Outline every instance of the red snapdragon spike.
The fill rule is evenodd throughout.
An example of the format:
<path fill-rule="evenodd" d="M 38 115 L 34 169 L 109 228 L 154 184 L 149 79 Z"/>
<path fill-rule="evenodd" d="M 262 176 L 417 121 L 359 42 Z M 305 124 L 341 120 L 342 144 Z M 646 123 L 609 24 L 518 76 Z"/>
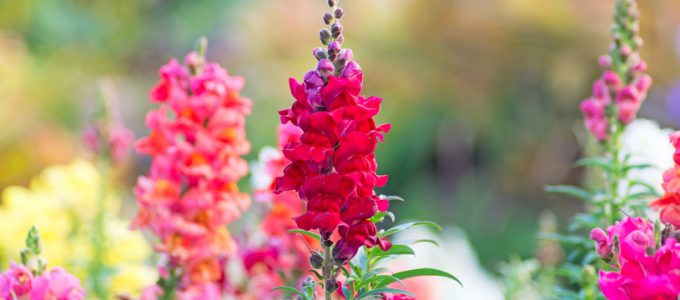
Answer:
<path fill-rule="evenodd" d="M 149 135 L 137 141 L 137 151 L 153 157 L 149 174 L 139 178 L 135 191 L 140 209 L 133 223 L 133 227 L 149 230 L 160 242 L 153 247 L 168 256 L 168 261 L 175 266 L 182 266 L 179 295 L 210 297 L 220 290 L 218 283 L 223 279 L 224 258 L 234 250 L 234 244 L 226 228 L 227 224 L 235 220 L 249 204 L 248 196 L 238 191 L 237 181 L 247 173 L 248 164 L 241 156 L 249 152 L 250 146 L 245 136 L 245 116 L 250 113 L 251 100 L 238 95 L 244 83 L 243 78 L 230 76 L 225 69 L 212 62 L 204 62 L 202 57 L 194 53 L 187 56 L 184 65 L 173 59 L 159 70 L 160 81 L 150 92 L 151 101 L 160 104 L 159 108 L 148 113 L 146 123 L 151 130 Z"/>
<path fill-rule="evenodd" d="M 374 153 L 377 143 L 389 129 L 389 124 L 376 126 L 374 118 L 380 110 L 381 98 L 361 96 L 362 74 L 358 64 L 349 61 L 339 77 L 330 75 L 325 78 L 315 71 L 309 71 L 302 84 L 290 79 L 291 93 L 296 100 L 291 107 L 280 112 L 282 122 L 296 126 L 302 133 L 299 140 L 287 141 L 282 152 L 290 162 L 283 172 L 283 176 L 276 179 L 276 193 L 294 189 L 306 203 L 306 212 L 294 219 L 300 228 L 308 230 L 318 229 L 327 235 L 340 229 L 341 239 L 336 246 L 339 255 L 345 259 L 351 258 L 361 246 L 371 247 L 379 244 L 376 235 L 375 225 L 367 220 L 379 210 L 387 210 L 387 202 L 375 195 L 374 189 L 386 185 L 387 176 L 376 175 L 377 167 Z"/>

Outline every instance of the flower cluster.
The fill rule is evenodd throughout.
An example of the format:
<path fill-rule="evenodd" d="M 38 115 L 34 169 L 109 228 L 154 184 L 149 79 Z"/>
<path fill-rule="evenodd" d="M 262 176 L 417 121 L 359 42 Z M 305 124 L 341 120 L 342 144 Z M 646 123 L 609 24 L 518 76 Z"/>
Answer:
<path fill-rule="evenodd" d="M 387 201 L 381 199 L 374 192 L 375 187 L 381 187 L 387 183 L 387 176 L 376 175 L 377 165 L 374 154 L 377 143 L 390 128 L 389 124 L 377 126 L 374 120 L 380 109 L 381 99 L 376 97 L 365 97 L 361 95 L 363 75 L 359 64 L 352 60 L 352 50 L 340 48 L 344 39 L 342 32 L 343 28 L 339 21 L 343 14 L 342 8 L 335 8 L 335 1 L 328 1 L 334 12 L 324 15 L 324 21 L 331 29 L 321 29 L 320 39 L 327 48 L 316 48 L 313 53 L 318 60 L 317 67 L 306 74 L 302 83 L 290 78 L 290 89 L 295 101 L 291 108 L 280 111 L 282 123 L 289 122 L 303 130 L 299 140 L 289 141 L 283 150 L 284 155 L 290 162 L 282 176 L 276 179 L 276 193 L 295 190 L 306 203 L 306 212 L 295 218 L 297 226 L 305 230 L 318 230 L 326 242 L 337 229 L 341 237 L 333 249 L 334 261 L 342 263 L 353 257 L 361 246 L 372 247 L 377 245 L 386 250 L 390 242 L 377 238 L 375 225 L 368 219 L 378 212 L 387 210 Z"/>
<path fill-rule="evenodd" d="M 42 249 L 42 245 L 36 228 L 32 227 L 29 231 L 26 241 L 26 247 L 21 253 L 22 265 L 12 262 L 9 269 L 4 272 L 0 272 L 0 300 L 30 299 L 33 300 L 80 300 L 85 298 L 85 291 L 80 285 L 80 281 L 74 276 L 70 274 L 60 267 L 56 267 L 46 270 L 45 261 L 39 256 Z"/>
<path fill-rule="evenodd" d="M 650 204 L 652 208 L 660 210 L 660 218 L 663 223 L 672 225 L 676 227 L 680 227 L 680 131 L 670 134 L 670 141 L 675 149 L 673 156 L 674 166 L 664 172 L 662 187 L 664 191 L 664 195 Z"/>
<path fill-rule="evenodd" d="M 628 217 L 607 228 L 607 234 L 601 228 L 595 228 L 591 233 L 591 237 L 596 243 L 597 252 L 601 257 L 608 258 L 613 255 L 613 265 L 614 271 L 600 271 L 598 283 L 602 292 L 607 299 L 614 300 L 637 299 L 677 299 L 680 289 L 680 243 L 673 237 L 662 237 L 664 243 L 657 249 L 655 239 L 653 223 L 639 218 Z"/>
<path fill-rule="evenodd" d="M 0 300 L 7 300 L 20 299 L 43 300 L 51 299 L 64 300 L 75 300 L 84 299 L 85 292 L 80 286 L 79 280 L 74 276 L 68 273 L 62 267 L 54 267 L 47 272 L 36 276 L 26 267 L 18 264 L 12 263 L 9 270 L 4 273 L 0 273 Z"/>
<path fill-rule="evenodd" d="M 640 57 L 638 50 L 642 43 L 639 33 L 638 13 L 635 0 L 618 1 L 617 12 L 613 32 L 613 40 L 610 53 L 600 58 L 600 64 L 605 70 L 600 79 L 596 80 L 593 85 L 591 97 L 582 101 L 580 107 L 583 113 L 585 126 L 600 141 L 606 140 L 613 130 L 618 130 L 618 123 L 627 124 L 634 120 L 643 102 L 652 83 L 651 77 L 645 73 L 647 67 L 645 62 Z"/>
<path fill-rule="evenodd" d="M 245 81 L 240 77 L 231 76 L 215 62 L 205 62 L 203 54 L 199 51 L 187 54 L 184 66 L 174 59 L 160 69 L 160 83 L 150 91 L 151 101 L 161 104 L 159 108 L 148 113 L 146 123 L 150 130 L 149 135 L 139 140 L 136 145 L 137 151 L 153 156 L 149 174 L 139 178 L 135 191 L 140 211 L 133 222 L 134 227 L 150 230 L 159 240 L 156 250 L 167 255 L 168 261 L 167 271 L 172 275 L 181 268 L 180 293 L 205 295 L 219 289 L 216 284 L 225 277 L 223 267 L 225 256 L 234 250 L 235 245 L 225 225 L 235 220 L 249 205 L 249 197 L 238 190 L 237 181 L 247 173 L 248 163 L 240 157 L 249 151 L 250 146 L 245 137 L 245 116 L 250 113 L 251 101 L 239 95 Z"/>

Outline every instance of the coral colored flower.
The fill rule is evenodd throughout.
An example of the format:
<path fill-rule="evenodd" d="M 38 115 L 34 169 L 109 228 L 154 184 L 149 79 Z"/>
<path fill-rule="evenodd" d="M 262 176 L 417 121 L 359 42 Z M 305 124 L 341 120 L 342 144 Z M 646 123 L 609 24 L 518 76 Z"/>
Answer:
<path fill-rule="evenodd" d="M 675 166 L 665 171 L 663 175 L 663 182 L 662 187 L 665 193 L 662 197 L 650 203 L 650 206 L 655 209 L 660 210 L 660 218 L 663 223 L 670 224 L 680 228 L 680 132 L 675 132 L 670 135 L 670 143 L 674 146 L 675 150 L 673 157 Z"/>
<path fill-rule="evenodd" d="M 205 299 L 217 289 L 216 283 L 224 278 L 224 258 L 235 251 L 235 244 L 225 226 L 237 219 L 249 205 L 249 197 L 239 191 L 236 183 L 247 173 L 248 167 L 246 161 L 240 157 L 249 151 L 250 146 L 245 136 L 245 117 L 250 113 L 251 101 L 239 95 L 245 81 L 240 77 L 230 76 L 227 71 L 214 62 L 205 62 L 197 53 L 191 53 L 186 57 L 184 66 L 174 59 L 160 69 L 160 81 L 150 92 L 151 101 L 160 104 L 159 108 L 148 113 L 146 119 L 150 134 L 136 142 L 138 152 L 153 156 L 149 174 L 139 178 L 135 191 L 139 206 L 139 211 L 133 223 L 134 227 L 148 230 L 160 239 L 155 246 L 156 250 L 167 255 L 171 267 L 183 266 L 179 298 L 184 299 Z M 153 289 L 147 289 L 144 297 L 150 297 L 155 293 Z"/>
<path fill-rule="evenodd" d="M 389 247 L 389 243 L 377 239 L 375 225 L 367 220 L 379 210 L 387 208 L 384 202 L 374 193 L 374 189 L 386 185 L 387 177 L 376 174 L 377 166 L 374 154 L 377 143 L 390 128 L 389 124 L 377 126 L 373 118 L 379 113 L 381 98 L 361 96 L 363 73 L 355 61 L 337 61 L 335 66 L 326 59 L 320 59 L 317 69 L 306 74 L 302 83 L 290 78 L 290 89 L 295 101 L 291 108 L 280 111 L 282 123 L 289 123 L 301 129 L 302 133 L 299 141 L 289 141 L 283 149 L 284 156 L 291 161 L 282 176 L 276 179 L 276 192 L 297 191 L 306 204 L 306 212 L 295 218 L 297 226 L 306 230 L 318 230 L 326 240 L 335 232 L 339 232 L 341 237 L 334 249 L 337 258 L 341 261 L 353 257 L 360 246 L 374 246 Z M 329 54 L 337 50 L 329 46 Z"/>

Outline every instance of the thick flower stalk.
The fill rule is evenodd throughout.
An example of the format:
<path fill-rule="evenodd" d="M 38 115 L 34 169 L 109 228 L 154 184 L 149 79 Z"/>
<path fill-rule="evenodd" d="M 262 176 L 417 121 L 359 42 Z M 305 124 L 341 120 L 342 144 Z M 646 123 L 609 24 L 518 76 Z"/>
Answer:
<path fill-rule="evenodd" d="M 245 117 L 250 113 L 251 101 L 238 95 L 244 84 L 243 78 L 231 76 L 216 63 L 204 61 L 205 42 L 198 51 L 187 54 L 184 66 L 174 59 L 160 69 L 160 82 L 150 91 L 151 102 L 159 103 L 160 107 L 147 114 L 146 123 L 150 130 L 149 135 L 139 140 L 136 145 L 138 151 L 149 155 L 153 158 L 149 174 L 139 178 L 135 191 L 139 207 L 139 211 L 133 223 L 134 227 L 148 230 L 159 239 L 154 249 L 167 256 L 167 262 L 161 269 L 161 278 L 157 287 L 151 287 L 145 295 L 150 299 L 161 294 L 164 299 L 196 297 L 207 299 L 221 291 L 220 283 L 225 279 L 224 259 L 236 249 L 226 225 L 238 218 L 249 205 L 249 197 L 238 190 L 237 181 L 247 173 L 248 165 L 241 156 L 249 151 L 250 146 L 245 137 Z"/>
<path fill-rule="evenodd" d="M 635 0 L 616 0 L 615 24 L 612 29 L 612 41 L 609 54 L 600 57 L 600 64 L 605 70 L 601 76 L 593 85 L 591 97 L 582 101 L 580 108 L 583 113 L 585 126 L 599 141 L 610 141 L 612 147 L 618 147 L 618 137 L 621 133 L 624 126 L 634 120 L 643 102 L 652 83 L 651 77 L 645 73 L 647 67 L 645 62 L 640 58 L 639 49 L 642 45 L 642 40 L 639 34 L 639 13 Z"/>
<path fill-rule="evenodd" d="M 609 261 L 613 270 L 611 271 L 600 270 L 598 284 L 605 297 L 610 300 L 643 299 L 676 300 L 680 294 L 680 244 L 674 236 L 670 236 L 667 232 L 661 236 L 660 244 L 657 244 L 653 223 L 639 218 L 627 217 L 607 228 L 607 232 L 599 228 L 592 229 L 591 239 L 595 241 L 598 255 Z"/>
<path fill-rule="evenodd" d="M 43 300 L 80 300 L 85 298 L 85 292 L 81 286 L 79 280 L 74 276 L 70 274 L 60 267 L 47 268 L 45 260 L 40 257 L 42 246 L 36 227 L 32 227 L 29 231 L 26 241 L 26 247 L 21 253 L 21 264 L 11 263 L 9 270 L 0 273 L 0 300 L 13 300 L 20 299 Z"/>
<path fill-rule="evenodd" d="M 327 48 L 317 48 L 312 52 L 318 61 L 317 67 L 306 74 L 302 83 L 290 78 L 290 89 L 295 101 L 291 108 L 280 111 L 282 123 L 291 123 L 303 131 L 299 141 L 290 141 L 283 149 L 284 156 L 290 161 L 282 176 L 276 179 L 276 193 L 295 190 L 306 203 L 306 212 L 294 219 L 298 227 L 305 230 L 319 230 L 325 250 L 321 267 L 327 290 L 335 290 L 337 286 L 332 262 L 340 267 L 354 256 L 361 246 L 372 247 L 378 245 L 383 249 L 390 248 L 390 243 L 386 240 L 378 238 L 375 224 L 369 220 L 376 212 L 387 210 L 387 202 L 376 195 L 373 189 L 386 185 L 387 177 L 376 174 L 377 166 L 374 153 L 377 143 L 390 128 L 389 124 L 377 126 L 374 119 L 380 109 L 381 99 L 376 97 L 365 97 L 361 95 L 363 75 L 359 64 L 354 61 L 351 49 L 342 49 L 343 27 L 340 22 L 344 12 L 336 5 L 336 1 L 330 0 L 331 12 L 325 14 L 323 19 L 330 29 L 325 28 L 320 31 L 320 39 Z M 336 242 L 330 238 L 337 231 L 340 237 Z"/>

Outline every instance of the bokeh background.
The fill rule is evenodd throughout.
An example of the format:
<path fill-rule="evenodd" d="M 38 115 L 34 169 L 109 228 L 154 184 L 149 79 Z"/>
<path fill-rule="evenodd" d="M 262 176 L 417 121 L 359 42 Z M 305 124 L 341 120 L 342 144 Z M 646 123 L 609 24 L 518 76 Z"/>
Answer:
<path fill-rule="evenodd" d="M 365 71 L 365 94 L 384 97 L 384 109 L 378 121 L 393 123 L 393 129 L 378 150 L 379 169 L 391 177 L 383 193 L 400 195 L 408 201 L 395 207 L 401 219 L 428 219 L 463 229 L 482 264 L 495 273 L 498 263 L 516 253 L 525 257 L 534 255 L 539 213 L 552 211 L 561 227 L 580 206 L 580 202 L 542 192 L 546 184 L 579 182 L 583 174 L 571 167 L 587 140 L 578 110 L 578 102 L 589 95 L 591 82 L 598 76 L 597 56 L 607 51 L 613 0 L 343 0 L 346 42 Z M 139 1 L 26 0 L 0 2 L 0 186 L 25 185 L 44 167 L 86 155 L 81 137 L 101 79 L 108 78 L 118 100 L 117 109 L 125 124 L 139 136 L 145 135 L 144 116 L 149 109 L 148 91 L 156 82 L 158 68 L 172 57 L 183 57 L 201 34 L 210 38 L 208 57 L 248 80 L 243 94 L 255 100 L 254 112 L 248 120 L 248 136 L 253 145 L 252 160 L 262 146 L 275 144 L 276 112 L 292 103 L 286 79 L 301 76 L 316 63 L 310 52 L 319 45 L 318 37 L 325 0 L 215 0 L 199 1 L 155 0 Z M 666 127 L 680 127 L 680 3 L 675 0 L 640 1 L 642 34 L 645 40 L 642 54 L 656 83 L 640 115 L 660 121 Z M 147 159 L 134 155 L 122 170 L 121 185 L 131 188 L 137 175 L 147 170 Z M 134 201 L 128 193 L 124 202 L 133 211 Z"/>

